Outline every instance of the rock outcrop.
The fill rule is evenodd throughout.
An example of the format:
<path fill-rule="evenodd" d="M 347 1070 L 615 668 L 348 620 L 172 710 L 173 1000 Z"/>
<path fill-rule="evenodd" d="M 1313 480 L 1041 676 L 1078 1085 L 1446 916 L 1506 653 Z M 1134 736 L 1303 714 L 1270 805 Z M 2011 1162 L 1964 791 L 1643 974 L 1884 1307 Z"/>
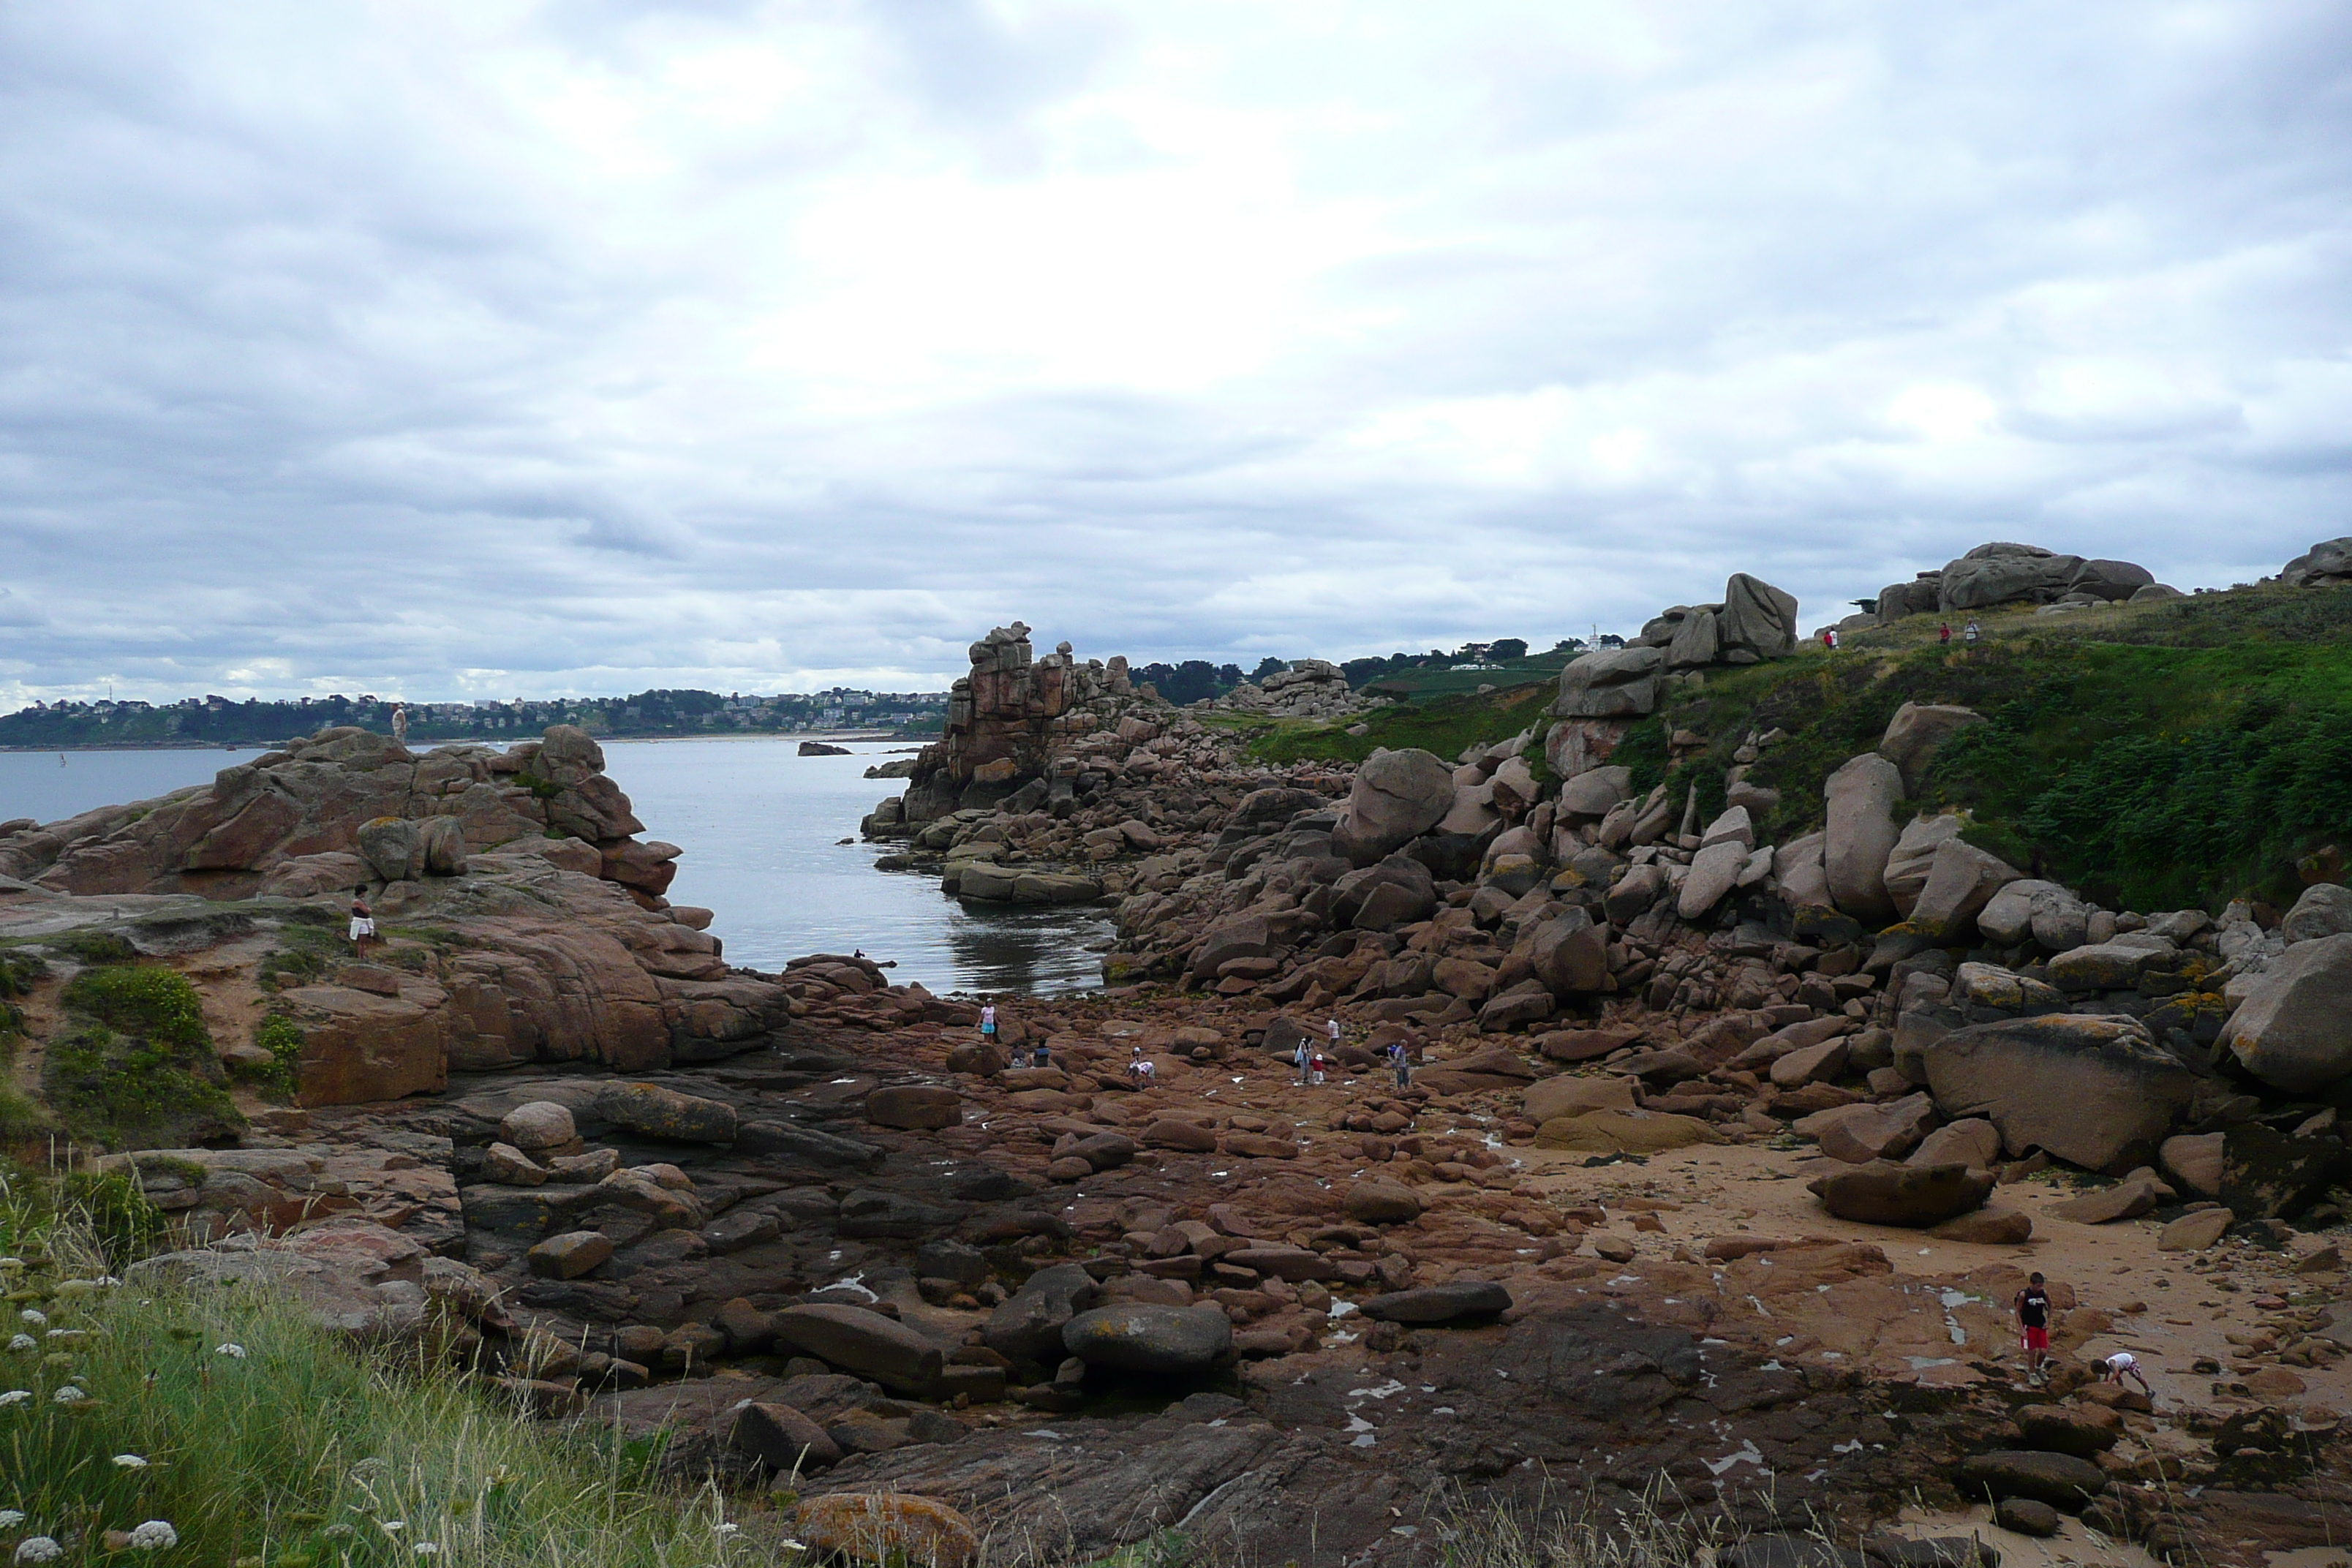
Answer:
<path fill-rule="evenodd" d="M 1929 613 L 1949 615 L 2013 604 L 2094 605 L 2132 599 L 2140 589 L 2155 584 L 2151 572 L 2127 562 L 2085 559 L 2024 543 L 1998 542 L 1980 545 L 1936 571 L 1921 573 L 1913 582 L 1888 585 L 1876 598 L 1876 619 L 1888 625 L 1907 616 Z"/>
<path fill-rule="evenodd" d="M 152 800 L 101 808 L 0 840 L 0 874 L 69 895 L 194 892 L 214 900 L 333 894 L 370 882 L 400 885 L 461 875 L 470 855 L 530 842 L 550 861 L 619 885 L 646 908 L 656 909 L 675 874 L 676 847 L 635 838 L 644 830 L 626 797 L 605 774 L 603 751 L 584 731 L 562 724 L 504 752 L 474 743 L 440 747 L 419 756 L 389 737 L 355 728 L 331 729 L 220 772 L 213 783 Z"/>
<path fill-rule="evenodd" d="M 1075 752 L 1087 748 L 1120 757 L 1161 735 L 1175 711 L 1149 690 L 1132 684 L 1125 658 L 1079 662 L 1066 641 L 1046 655 L 1033 658 L 1029 627 L 1019 622 L 994 629 L 970 647 L 971 674 L 953 682 L 942 738 L 918 755 L 898 820 L 917 826 L 961 809 L 994 805 L 1034 780 L 1048 780 L 1048 798 L 1068 798 L 1083 766 Z M 1094 746 L 1081 749 L 1079 742 L 1097 737 Z"/>
<path fill-rule="evenodd" d="M 2287 563 L 2281 572 L 2279 580 L 2290 586 L 2335 586 L 2352 583 L 2352 535 L 2321 542 L 2301 555 Z"/>

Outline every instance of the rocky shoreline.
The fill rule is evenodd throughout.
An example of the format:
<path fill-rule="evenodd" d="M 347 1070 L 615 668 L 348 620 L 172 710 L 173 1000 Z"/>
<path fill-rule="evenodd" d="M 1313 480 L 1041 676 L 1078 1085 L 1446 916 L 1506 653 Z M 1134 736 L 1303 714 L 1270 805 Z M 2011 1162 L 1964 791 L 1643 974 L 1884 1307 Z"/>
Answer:
<path fill-rule="evenodd" d="M 812 1528 L 840 1508 L 884 1510 L 908 1532 L 984 1533 L 992 1562 L 1084 1563 L 1165 1531 L 1274 1560 L 1433 1563 L 1462 1507 L 1674 1507 L 1762 1538 L 1819 1531 L 1885 1563 L 1924 1560 L 1886 1532 L 1920 1499 L 1993 1541 L 2059 1531 L 2066 1548 L 2238 1563 L 2352 1534 L 2338 1123 L 2352 892 L 2320 879 L 2290 909 L 2107 910 L 1973 844 L 1964 812 L 1901 816 L 1910 781 L 1976 714 L 1916 703 L 1829 776 L 1814 829 L 1746 774 L 1788 736 L 1744 734 L 1717 812 L 1649 787 L 1614 753 L 1677 685 L 1792 653 L 1798 605 L 1757 578 L 1733 576 L 1721 604 L 1669 609 L 1631 644 L 1571 662 L 1542 721 L 1446 759 L 1411 750 L 1276 769 L 1252 763 L 1213 711 L 1172 709 L 1108 664 L 1033 654 L 1018 623 L 977 644 L 945 734 L 865 827 L 967 899 L 1117 902 L 1119 940 L 1097 993 L 995 1000 L 997 1026 L 857 955 L 812 954 L 772 973 L 730 966 L 705 912 L 666 900 L 675 847 L 648 841 L 592 741 L 559 727 L 532 747 L 410 752 L 361 731 L 329 731 L 173 796 L 0 835 L 0 952 L 17 1029 L 10 1090 L 100 1168 L 132 1177 L 180 1230 L 154 1275 L 274 1281 L 361 1342 L 445 1344 L 533 1416 L 663 1434 L 671 1473 L 780 1493 Z M 2007 1306 L 2031 1268 L 2058 1282 L 2057 1372 L 2025 1383 Z M 202 1015 L 195 1035 L 131 1008 L 121 974 L 163 973 Z M 2139 591 L 2114 563 L 2015 573 L 2030 594 Z M 381 950 L 352 963 L 340 929 L 350 888 L 365 885 L 383 929 Z M 2088 1356 L 2137 1352 L 2158 1398 L 2091 1383 Z M 185 1088 L 161 1111 L 119 1081 L 134 1048 Z M 1341 1024 L 1328 1082 L 1297 1083 L 1291 1055 Z M 1313 679 L 1289 684 L 1320 723 L 1356 718 Z M 1822 1548 L 1767 1541 L 1742 1562 L 1826 1561 Z"/>

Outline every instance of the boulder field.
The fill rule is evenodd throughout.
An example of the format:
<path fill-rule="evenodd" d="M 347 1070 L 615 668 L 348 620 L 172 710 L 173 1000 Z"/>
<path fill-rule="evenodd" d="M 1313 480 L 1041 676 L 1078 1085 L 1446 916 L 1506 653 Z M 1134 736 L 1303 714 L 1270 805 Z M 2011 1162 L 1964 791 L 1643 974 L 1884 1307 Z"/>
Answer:
<path fill-rule="evenodd" d="M 1409 749 L 1280 771 L 1250 765 L 1211 727 L 1062 652 L 1033 663 L 1018 625 L 976 646 L 966 708 L 898 808 L 867 823 L 977 889 L 1069 876 L 1119 901 L 1103 990 L 1052 998 L 1000 997 L 992 1041 L 969 998 L 932 996 L 864 957 L 814 953 L 770 974 L 729 966 L 705 912 L 668 906 L 592 742 L 554 732 L 512 771 L 458 747 L 416 758 L 334 731 L 202 791 L 11 835 L 0 921 L 22 1034 L 13 1080 L 39 1100 L 89 1040 L 94 974 L 168 970 L 197 997 L 211 1054 L 187 1069 L 230 1108 L 173 1140 L 106 1124 L 102 1097 L 55 1095 L 49 1109 L 176 1221 L 177 1248 L 142 1267 L 190 1281 L 271 1281 L 362 1342 L 450 1342 L 523 1412 L 652 1436 L 677 1478 L 778 1492 L 807 1537 L 883 1521 L 951 1561 L 984 1537 L 1034 1563 L 1090 1563 L 1175 1529 L 1207 1550 L 1388 1565 L 1432 1562 L 1459 1508 L 1573 1497 L 1628 1510 L 1665 1479 L 1681 1507 L 1793 1552 L 1809 1529 L 1908 1562 L 1875 1531 L 1915 1499 L 2053 1531 L 2064 1516 L 2169 1554 L 2238 1563 L 2352 1534 L 2352 1481 L 2335 1413 L 2347 1406 L 2336 1094 L 2352 1061 L 2335 1001 L 2352 960 L 2352 891 L 2319 882 L 2290 910 L 2107 910 L 1982 848 L 1965 811 L 1906 812 L 1912 780 L 1977 716 L 1945 703 L 1906 706 L 1875 748 L 1831 771 L 1815 831 L 1775 843 L 1776 801 L 1742 773 L 1789 735 L 1747 734 L 1717 814 L 1650 787 L 1612 752 L 1670 684 L 1793 649 L 1796 605 L 1753 578 L 1733 577 L 1721 604 L 1669 610 L 1634 644 L 1570 663 L 1545 721 L 1447 759 Z M 2036 1268 L 2062 1307 L 2050 1381 L 2025 1384 L 2007 1303 Z M 340 939 L 349 864 L 362 862 L 385 935 L 358 963 Z M 205 866 L 197 847 L 266 794 L 289 823 Z M 2131 1347 L 2158 1384 L 2156 1401 L 2089 1382 L 2088 1357 Z M 1323 1084 L 1296 1081 L 1302 1041 L 1330 1057 Z"/>

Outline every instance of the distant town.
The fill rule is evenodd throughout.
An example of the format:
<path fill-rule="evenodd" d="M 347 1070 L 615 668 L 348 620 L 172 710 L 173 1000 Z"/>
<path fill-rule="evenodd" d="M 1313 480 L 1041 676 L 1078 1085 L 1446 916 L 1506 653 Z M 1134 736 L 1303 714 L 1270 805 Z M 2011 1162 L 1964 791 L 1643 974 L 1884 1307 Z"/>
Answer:
<path fill-rule="evenodd" d="M 268 701 L 209 695 L 161 705 L 135 700 L 37 703 L 0 718 L 0 749 L 29 750 L 270 744 L 334 726 L 355 725 L 388 733 L 395 708 L 404 709 L 411 742 L 514 740 L 538 734 L 554 723 L 572 723 L 596 736 L 618 739 L 730 734 L 863 732 L 912 736 L 938 734 L 944 723 L 946 692 L 887 692 L 836 688 L 808 694 L 726 694 L 693 689 L 654 689 L 625 697 L 405 703 L 373 693 Z"/>

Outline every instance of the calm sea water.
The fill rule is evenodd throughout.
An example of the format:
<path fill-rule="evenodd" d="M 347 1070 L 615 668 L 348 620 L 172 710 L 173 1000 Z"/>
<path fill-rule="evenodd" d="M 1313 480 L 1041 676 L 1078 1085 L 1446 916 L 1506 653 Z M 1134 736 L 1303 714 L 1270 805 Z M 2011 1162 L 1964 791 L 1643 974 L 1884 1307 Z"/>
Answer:
<path fill-rule="evenodd" d="M 730 961 L 764 969 L 811 951 L 857 951 L 898 964 L 894 979 L 919 981 L 935 991 L 1055 992 L 1091 986 L 1099 980 L 1097 943 L 1108 941 L 1113 927 L 1107 909 L 982 911 L 940 894 L 934 876 L 875 871 L 876 847 L 854 841 L 859 818 L 904 783 L 865 779 L 864 768 L 896 752 L 888 744 L 852 742 L 850 757 L 800 757 L 793 742 L 690 740 L 606 743 L 608 773 L 631 798 L 648 837 L 683 847 L 672 900 L 712 908 Z M 48 822 L 103 805 L 145 798 L 210 780 L 218 770 L 257 754 L 257 751 L 178 750 L 65 752 L 0 752 L 0 821 L 25 816 Z"/>

